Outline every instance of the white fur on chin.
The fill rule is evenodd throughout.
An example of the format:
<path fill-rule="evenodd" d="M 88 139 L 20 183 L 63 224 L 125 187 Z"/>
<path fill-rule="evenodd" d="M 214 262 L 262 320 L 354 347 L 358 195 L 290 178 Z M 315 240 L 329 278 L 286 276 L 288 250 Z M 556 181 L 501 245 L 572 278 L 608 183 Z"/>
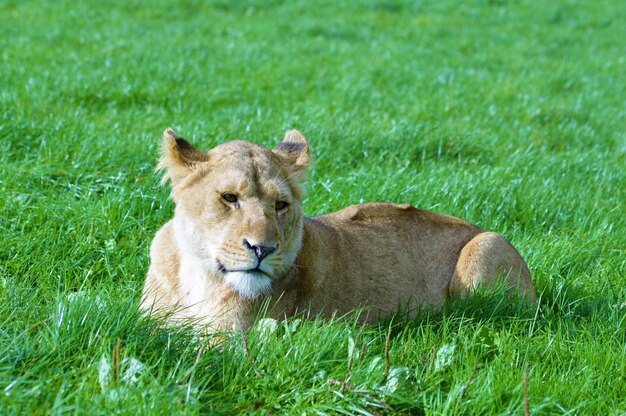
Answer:
<path fill-rule="evenodd" d="M 271 288 L 271 279 L 266 275 L 261 273 L 239 272 L 229 272 L 225 274 L 224 280 L 243 298 L 252 299 L 260 295 L 268 293 Z"/>

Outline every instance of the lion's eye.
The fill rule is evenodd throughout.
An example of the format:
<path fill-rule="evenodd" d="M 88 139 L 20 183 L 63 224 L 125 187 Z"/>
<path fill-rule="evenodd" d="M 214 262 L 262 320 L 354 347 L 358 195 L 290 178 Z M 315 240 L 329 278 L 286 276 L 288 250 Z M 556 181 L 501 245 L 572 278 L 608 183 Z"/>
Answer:
<path fill-rule="evenodd" d="M 278 211 L 285 210 L 283 209 L 287 208 L 289 204 L 285 201 L 277 201 L 275 204 L 275 209 Z"/>
<path fill-rule="evenodd" d="M 237 203 L 238 201 L 237 195 L 229 193 L 225 193 L 221 195 L 223 196 L 222 197 L 226 202 L 231 203 Z"/>

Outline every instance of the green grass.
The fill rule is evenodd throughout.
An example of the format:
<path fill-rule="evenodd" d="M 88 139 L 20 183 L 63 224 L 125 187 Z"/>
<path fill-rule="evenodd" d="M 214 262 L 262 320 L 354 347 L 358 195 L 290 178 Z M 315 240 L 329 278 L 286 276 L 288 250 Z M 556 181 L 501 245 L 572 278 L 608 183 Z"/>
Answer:
<path fill-rule="evenodd" d="M 407 1 L 299 2 L 273 1 L 89 2 L 0 0 L 0 189 L 0 414 L 387 414 L 523 414 L 525 371 L 530 414 L 626 414 L 626 306 L 626 262 L 625 3 L 621 1 Z M 204 149 L 234 137 L 272 146 L 288 128 L 298 128 L 308 137 L 315 156 L 304 204 L 307 214 L 323 213 L 363 201 L 395 201 L 454 215 L 505 234 L 526 258 L 542 300 L 532 311 L 489 292 L 403 324 L 397 321 L 361 328 L 350 318 L 304 322 L 289 319 L 273 331 L 253 328 L 245 343 L 240 334 L 227 334 L 223 347 L 212 347 L 185 328 L 164 329 L 136 313 L 152 235 L 172 214 L 173 205 L 153 172 L 161 133 L 169 125 Z"/>

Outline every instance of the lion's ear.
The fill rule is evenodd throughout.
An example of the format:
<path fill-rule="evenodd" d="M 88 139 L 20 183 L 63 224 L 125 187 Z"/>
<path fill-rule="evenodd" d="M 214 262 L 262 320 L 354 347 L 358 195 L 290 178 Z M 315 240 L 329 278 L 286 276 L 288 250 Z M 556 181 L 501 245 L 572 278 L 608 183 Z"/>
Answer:
<path fill-rule="evenodd" d="M 286 133 L 282 142 L 272 149 L 272 152 L 279 156 L 285 163 L 289 167 L 296 172 L 304 172 L 310 163 L 310 155 L 308 143 L 302 134 L 296 130 L 291 130 Z"/>
<path fill-rule="evenodd" d="M 184 139 L 180 137 L 170 128 L 164 131 L 163 136 L 161 153 L 161 157 L 157 166 L 157 170 L 165 170 L 164 176 L 161 182 L 163 184 L 170 178 L 172 187 L 176 186 L 182 179 L 191 173 L 198 164 L 208 160 L 208 155 L 201 152 Z"/>

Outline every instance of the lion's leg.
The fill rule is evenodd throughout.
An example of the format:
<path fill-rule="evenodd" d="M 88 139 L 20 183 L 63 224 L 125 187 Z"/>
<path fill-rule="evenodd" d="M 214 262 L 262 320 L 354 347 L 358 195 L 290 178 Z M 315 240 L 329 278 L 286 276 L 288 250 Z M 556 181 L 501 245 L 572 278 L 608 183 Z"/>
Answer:
<path fill-rule="evenodd" d="M 457 261 L 453 277 L 449 287 L 450 295 L 465 298 L 479 285 L 488 285 L 494 282 L 497 278 L 505 276 L 507 284 L 510 288 L 509 293 L 517 291 L 533 302 L 536 298 L 536 291 L 532 282 L 529 271 L 523 259 L 511 244 L 499 234 L 492 232 L 484 232 L 477 235 L 464 246 Z"/>

